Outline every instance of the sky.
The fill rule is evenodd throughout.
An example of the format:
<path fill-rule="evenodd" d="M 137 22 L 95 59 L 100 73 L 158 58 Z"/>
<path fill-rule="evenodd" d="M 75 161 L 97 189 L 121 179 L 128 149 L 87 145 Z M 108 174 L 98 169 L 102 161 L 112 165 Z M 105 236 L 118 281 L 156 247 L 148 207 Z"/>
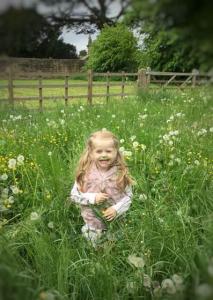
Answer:
<path fill-rule="evenodd" d="M 65 27 L 61 36 L 63 38 L 64 42 L 69 43 L 75 46 L 78 54 L 79 54 L 79 51 L 83 50 L 87 50 L 88 38 L 90 36 L 83 34 L 77 34 L 73 31 L 67 31 Z M 38 1 L 34 0 L 0 0 L 0 11 L 2 11 L 6 9 L 10 6 L 17 6 L 17 7 L 21 5 L 24 6 L 29 6 Z M 39 13 L 40 12 L 45 12 L 46 8 L 43 6 L 38 6 Z M 94 33 L 96 34 L 91 35 L 92 40 L 94 40 L 96 37 L 98 33 Z M 116 0 L 113 9 L 113 11 L 116 11 Z"/>
<path fill-rule="evenodd" d="M 87 47 L 89 35 L 81 34 L 76 34 L 75 32 L 71 31 L 67 32 L 66 29 L 64 29 L 61 37 L 63 38 L 64 42 L 72 44 L 77 47 L 76 48 L 76 49 L 79 54 L 79 51 L 83 50 L 87 50 Z M 97 34 L 98 33 L 91 35 L 92 40 L 94 40 L 96 38 Z"/>

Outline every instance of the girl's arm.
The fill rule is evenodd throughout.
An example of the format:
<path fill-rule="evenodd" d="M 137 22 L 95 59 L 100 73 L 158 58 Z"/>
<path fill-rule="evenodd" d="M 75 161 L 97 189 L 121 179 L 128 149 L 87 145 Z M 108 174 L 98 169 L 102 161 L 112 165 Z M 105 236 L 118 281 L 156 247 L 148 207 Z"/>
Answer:
<path fill-rule="evenodd" d="M 79 191 L 78 187 L 76 182 L 75 182 L 73 187 L 71 191 L 70 197 L 72 201 L 78 204 L 84 205 L 95 204 L 95 198 L 97 193 L 84 193 Z"/>
<path fill-rule="evenodd" d="M 131 186 L 127 186 L 125 189 L 124 194 L 125 192 L 125 196 L 119 200 L 119 202 L 112 206 L 116 211 L 117 212 L 117 216 L 119 216 L 125 213 L 129 208 L 131 204 L 132 200 L 131 201 L 132 195 L 132 190 Z"/>

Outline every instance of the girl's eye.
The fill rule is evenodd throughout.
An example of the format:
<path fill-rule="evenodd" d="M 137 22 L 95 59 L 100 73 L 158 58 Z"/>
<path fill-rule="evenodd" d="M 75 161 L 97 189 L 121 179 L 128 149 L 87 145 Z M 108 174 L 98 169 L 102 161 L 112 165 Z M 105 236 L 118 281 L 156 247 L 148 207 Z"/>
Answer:
<path fill-rule="evenodd" d="M 100 154 L 101 152 L 101 150 L 97 150 L 96 153 Z"/>
<path fill-rule="evenodd" d="M 111 150 L 108 150 L 107 153 L 111 153 Z"/>

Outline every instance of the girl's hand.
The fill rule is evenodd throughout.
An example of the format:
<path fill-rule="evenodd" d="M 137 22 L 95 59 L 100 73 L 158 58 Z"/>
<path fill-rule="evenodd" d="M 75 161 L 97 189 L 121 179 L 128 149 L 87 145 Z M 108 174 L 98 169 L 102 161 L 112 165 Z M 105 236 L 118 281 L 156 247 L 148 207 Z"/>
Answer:
<path fill-rule="evenodd" d="M 97 193 L 95 198 L 95 202 L 96 204 L 100 204 L 107 200 L 109 198 L 108 195 L 109 194 L 103 193 Z"/>
<path fill-rule="evenodd" d="M 111 221 L 115 218 L 117 214 L 116 210 L 112 207 L 110 207 L 106 209 L 103 213 L 103 214 L 107 221 Z"/>

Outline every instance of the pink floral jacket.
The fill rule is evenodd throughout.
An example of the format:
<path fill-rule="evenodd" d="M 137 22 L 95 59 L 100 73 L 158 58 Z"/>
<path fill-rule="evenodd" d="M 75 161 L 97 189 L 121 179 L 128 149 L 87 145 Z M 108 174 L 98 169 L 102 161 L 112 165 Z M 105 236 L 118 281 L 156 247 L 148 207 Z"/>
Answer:
<path fill-rule="evenodd" d="M 107 200 L 107 207 L 112 206 L 116 211 L 118 216 L 126 212 L 129 208 L 131 204 L 132 190 L 130 186 L 127 186 L 124 192 L 120 192 L 116 184 L 117 167 L 115 165 L 106 172 L 102 173 L 98 170 L 95 164 L 92 164 L 90 169 L 85 177 L 84 186 L 84 192 L 80 192 L 76 182 L 75 183 L 71 191 L 71 200 L 81 206 L 81 214 L 86 224 L 95 229 L 104 229 L 105 227 L 103 223 L 97 216 L 94 212 L 90 205 L 95 205 L 95 198 L 96 194 L 101 192 L 109 194 L 109 200 Z"/>

